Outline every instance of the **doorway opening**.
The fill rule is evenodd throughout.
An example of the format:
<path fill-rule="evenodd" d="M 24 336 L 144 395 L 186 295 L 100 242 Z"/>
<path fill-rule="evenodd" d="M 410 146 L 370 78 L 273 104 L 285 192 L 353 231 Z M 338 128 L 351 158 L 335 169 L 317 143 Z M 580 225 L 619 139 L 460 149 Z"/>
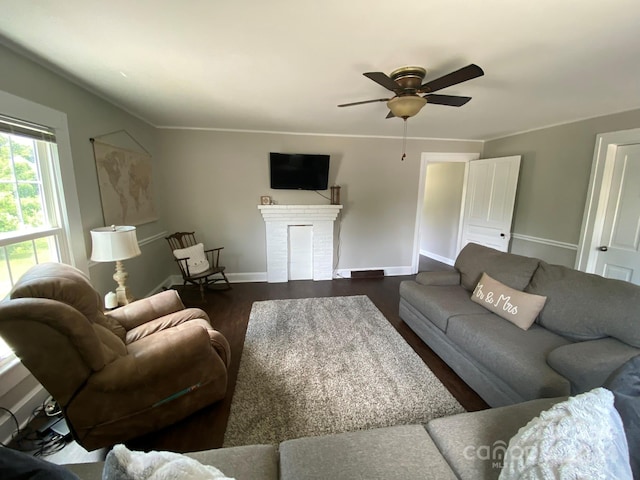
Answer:
<path fill-rule="evenodd" d="M 483 159 L 465 157 L 460 154 L 452 154 L 448 159 L 452 162 L 464 162 L 463 184 L 461 190 L 459 186 L 460 179 L 452 181 L 448 174 L 438 180 L 444 183 L 441 189 L 443 193 L 453 197 L 442 203 L 430 198 L 432 187 L 430 164 L 447 157 L 432 157 L 427 153 L 423 160 L 425 168 L 425 180 L 421 178 L 420 197 L 424 204 L 418 206 L 416 226 L 416 246 L 414 262 L 418 261 L 422 240 L 428 240 L 436 248 L 443 248 L 440 260 L 444 263 L 452 264 L 460 251 L 466 243 L 472 242 L 505 252 L 509 251 L 514 208 L 521 160 L 520 155 L 504 157 Z M 441 225 L 431 225 L 431 233 L 442 238 L 435 242 L 425 232 L 429 225 L 424 228 L 423 224 L 441 216 Z M 431 205 L 439 206 L 450 211 L 442 215 L 428 214 Z M 430 247 L 428 243 L 423 243 L 423 251 L 429 251 Z M 455 223 L 447 228 L 445 222 Z M 462 197 L 460 201 L 456 201 L 458 195 Z M 452 192 L 453 187 L 458 193 Z M 461 172 L 456 172 L 459 178 Z M 424 203 L 426 197 L 429 201 Z"/>
<path fill-rule="evenodd" d="M 480 153 L 457 153 L 423 152 L 421 156 L 420 177 L 417 203 L 412 272 L 416 274 L 419 270 L 421 254 L 430 258 L 448 265 L 452 265 L 460 249 L 459 242 L 466 184 L 469 162 L 480 158 Z"/>

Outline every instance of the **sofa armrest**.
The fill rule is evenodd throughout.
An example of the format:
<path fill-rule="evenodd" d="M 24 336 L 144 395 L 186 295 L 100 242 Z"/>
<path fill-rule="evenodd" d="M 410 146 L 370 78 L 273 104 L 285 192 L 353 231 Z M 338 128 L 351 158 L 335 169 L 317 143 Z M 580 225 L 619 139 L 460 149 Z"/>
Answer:
<path fill-rule="evenodd" d="M 566 396 L 546 399 L 539 399 L 502 407 L 444 417 L 429 421 L 427 425 L 427 430 L 443 456 L 460 479 L 497 479 L 500 473 L 502 460 L 510 439 L 524 426 L 543 411 L 547 410 L 557 403 L 564 401 Z"/>
<path fill-rule="evenodd" d="M 631 346 L 610 337 L 600 339 L 578 342 L 561 346 L 551 351 L 546 358 L 549 366 L 570 381 L 572 394 L 582 393 L 603 385 L 607 379 L 616 369 L 635 356 L 640 354 L 640 349 Z"/>
<path fill-rule="evenodd" d="M 184 309 L 185 307 L 176 290 L 167 290 L 146 298 L 135 301 L 127 305 L 106 313 L 107 317 L 117 320 L 127 331 L 149 321 Z"/>
<path fill-rule="evenodd" d="M 425 285 L 443 286 L 460 285 L 460 273 L 456 270 L 452 270 L 450 271 L 434 271 L 417 273 L 416 282 Z"/>

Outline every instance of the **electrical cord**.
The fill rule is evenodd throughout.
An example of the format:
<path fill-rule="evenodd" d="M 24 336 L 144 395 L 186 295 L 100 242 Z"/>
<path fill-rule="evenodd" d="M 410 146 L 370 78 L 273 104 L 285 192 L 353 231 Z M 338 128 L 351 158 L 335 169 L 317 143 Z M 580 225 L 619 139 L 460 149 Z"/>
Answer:
<path fill-rule="evenodd" d="M 16 427 L 16 433 L 13 434 L 15 435 L 20 433 L 20 430 L 19 423 L 16 417 L 11 410 L 8 409 L 4 407 L 0 407 L 0 410 L 2 410 L 6 412 L 11 416 L 15 423 Z M 1 442 L 0 441 L 0 445 L 3 447 L 7 447 L 8 446 Z"/>
<path fill-rule="evenodd" d="M 13 419 L 16 426 L 16 430 L 10 439 L 13 444 L 10 448 L 24 452 L 28 452 L 35 456 L 47 456 L 62 450 L 66 445 L 66 441 L 64 436 L 49 430 L 42 432 L 31 426 L 32 421 L 39 418 L 44 418 L 48 419 L 62 415 L 61 408 L 51 399 L 47 399 L 41 405 L 34 409 L 29 419 L 25 428 L 20 429 L 19 423 L 15 415 L 8 409 L 0 406 L 0 409 L 8 413 Z M 8 445 L 1 444 L 6 448 Z"/>
<path fill-rule="evenodd" d="M 327 200 L 331 200 L 331 199 L 323 194 L 316 190 L 314 190 L 315 193 Z"/>

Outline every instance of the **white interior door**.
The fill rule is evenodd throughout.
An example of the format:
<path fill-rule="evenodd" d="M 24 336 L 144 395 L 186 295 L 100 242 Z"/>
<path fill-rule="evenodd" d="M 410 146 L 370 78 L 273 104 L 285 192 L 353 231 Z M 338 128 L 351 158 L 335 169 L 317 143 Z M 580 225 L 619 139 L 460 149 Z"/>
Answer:
<path fill-rule="evenodd" d="M 459 245 L 459 251 L 468 243 L 473 242 L 503 251 L 508 251 L 509 243 L 511 236 L 511 228 L 521 157 L 516 156 L 488 159 L 472 160 L 469 165 Z"/>
<path fill-rule="evenodd" d="M 611 183 L 605 213 L 603 228 L 600 245 L 596 247 L 598 251 L 596 261 L 595 273 L 608 277 L 627 281 L 640 285 L 640 144 L 619 146 L 614 163 Z"/>

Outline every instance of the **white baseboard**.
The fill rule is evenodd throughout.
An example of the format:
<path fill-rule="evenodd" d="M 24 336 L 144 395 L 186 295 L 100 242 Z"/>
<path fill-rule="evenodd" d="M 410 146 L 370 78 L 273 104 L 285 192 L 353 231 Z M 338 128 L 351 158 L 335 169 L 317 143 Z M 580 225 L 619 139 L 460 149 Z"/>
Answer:
<path fill-rule="evenodd" d="M 411 266 L 393 266 L 391 267 L 361 267 L 349 269 L 338 269 L 334 271 L 334 278 L 351 278 L 351 270 L 383 270 L 385 276 L 395 276 L 412 275 L 412 271 Z"/>
<path fill-rule="evenodd" d="M 334 271 L 333 278 L 351 278 L 351 270 L 384 270 L 384 276 L 395 276 L 412 275 L 411 266 L 392 266 L 390 267 L 362 267 L 351 269 L 339 269 Z M 226 275 L 230 283 L 242 283 L 267 282 L 267 272 L 249 272 L 247 273 L 228 273 Z M 175 285 L 182 286 L 183 280 L 180 275 L 171 275 L 160 284 L 149 295 L 160 292 L 163 288 L 169 288 Z"/>
<path fill-rule="evenodd" d="M 429 252 L 425 250 L 420 250 L 420 255 L 422 255 L 446 264 L 452 266 L 455 264 L 455 259 L 451 259 L 446 257 L 441 256 L 432 252 Z"/>
<path fill-rule="evenodd" d="M 230 283 L 239 283 L 262 282 L 267 282 L 267 272 L 251 272 L 249 273 L 230 273 L 226 275 Z"/>
<path fill-rule="evenodd" d="M 267 272 L 250 272 L 248 273 L 230 273 L 226 275 L 230 283 L 242 283 L 263 282 L 267 281 Z M 168 277 L 150 292 L 147 296 L 150 296 L 161 291 L 172 287 L 173 286 L 182 286 L 184 282 L 181 275 L 172 275 Z"/>
<path fill-rule="evenodd" d="M 168 277 L 149 292 L 145 297 L 145 298 L 161 292 L 165 290 L 171 288 L 171 286 L 175 284 L 174 281 L 182 284 L 182 277 L 178 275 L 175 275 Z"/>

